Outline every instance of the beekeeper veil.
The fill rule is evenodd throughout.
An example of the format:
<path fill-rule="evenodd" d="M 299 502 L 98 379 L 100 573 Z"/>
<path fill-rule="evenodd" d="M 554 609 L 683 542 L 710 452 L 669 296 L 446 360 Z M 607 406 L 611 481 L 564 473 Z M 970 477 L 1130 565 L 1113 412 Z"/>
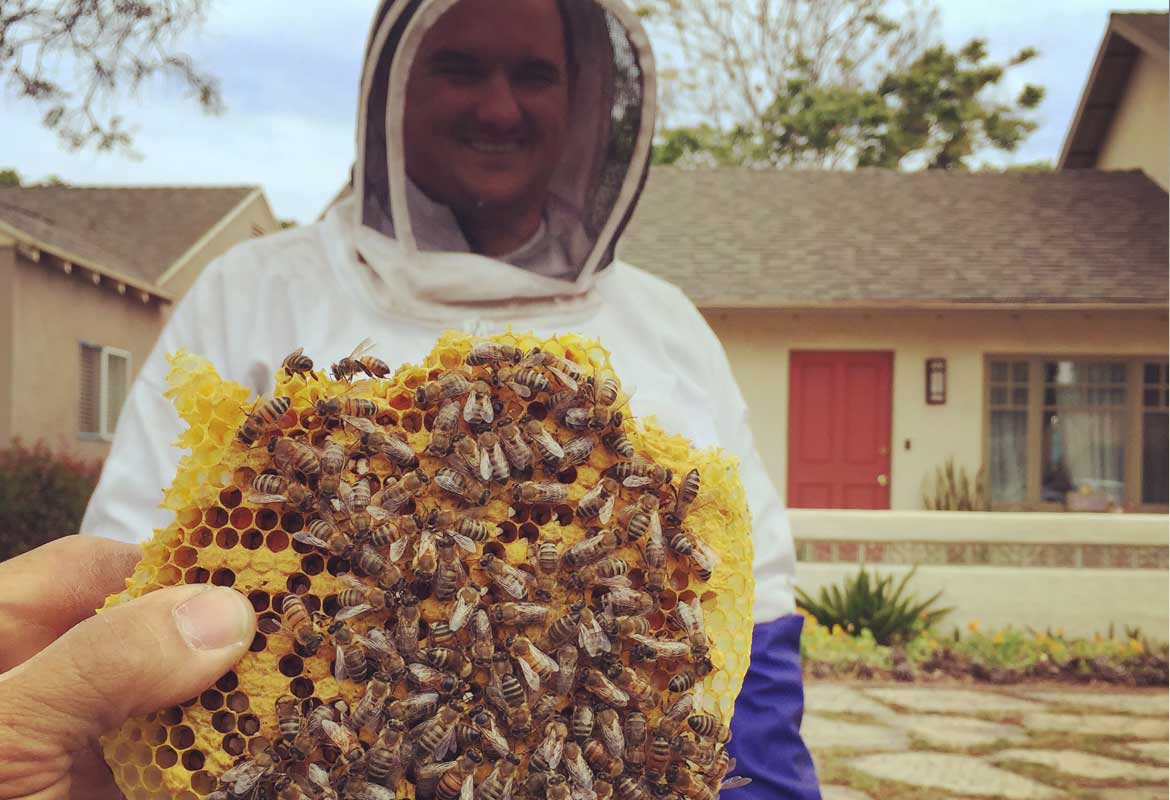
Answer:
<path fill-rule="evenodd" d="M 416 182 L 418 164 L 408 164 L 407 127 L 411 123 L 408 90 L 413 70 L 424 68 L 420 56 L 426 36 L 447 15 L 477 7 L 496 27 L 504 22 L 499 14 L 525 5 L 484 0 L 384 0 L 377 12 L 369 37 L 359 102 L 357 161 L 353 180 L 356 247 L 363 260 L 386 282 L 393 282 L 428 302 L 455 304 L 572 296 L 586 292 L 599 272 L 611 264 L 616 240 L 627 222 L 647 174 L 654 117 L 654 69 L 648 41 L 636 15 L 617 0 L 546 0 L 558 10 L 569 73 L 568 113 L 558 159 L 554 154 L 539 186 L 547 185 L 538 231 L 509 252 L 492 258 L 474 253 L 457 212 Z M 491 168 L 509 169 L 508 153 L 500 156 L 498 166 L 491 152 L 475 152 Z M 522 31 L 532 22 L 516 12 L 507 22 Z M 438 124 L 433 136 L 458 138 Z"/>

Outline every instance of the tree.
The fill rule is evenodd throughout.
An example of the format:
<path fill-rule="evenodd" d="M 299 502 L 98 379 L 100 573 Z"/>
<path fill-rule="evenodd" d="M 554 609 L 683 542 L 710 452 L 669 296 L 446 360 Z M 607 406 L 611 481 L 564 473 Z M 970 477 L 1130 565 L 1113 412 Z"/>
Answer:
<path fill-rule="evenodd" d="M 186 54 L 175 51 L 177 41 L 188 28 L 203 21 L 206 0 L 5 0 L 0 3 L 0 76 L 16 99 L 32 102 L 44 109 L 43 122 L 73 151 L 91 146 L 100 151 L 119 149 L 132 154 L 132 137 L 123 125 L 123 118 L 111 110 L 118 96 L 133 92 L 149 79 L 161 75 L 177 76 L 207 113 L 223 111 L 217 80 L 197 69 Z M 69 79 L 58 77 L 71 72 Z"/>
<path fill-rule="evenodd" d="M 17 170 L 9 168 L 0 169 L 0 187 L 19 187 L 23 184 L 21 178 Z"/>

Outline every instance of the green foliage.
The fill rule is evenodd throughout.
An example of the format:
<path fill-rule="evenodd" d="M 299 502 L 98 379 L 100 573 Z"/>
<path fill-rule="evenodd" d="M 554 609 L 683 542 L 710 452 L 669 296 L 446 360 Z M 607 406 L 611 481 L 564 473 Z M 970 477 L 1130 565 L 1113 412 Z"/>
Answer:
<path fill-rule="evenodd" d="M 797 604 L 815 618 L 820 625 L 830 628 L 837 626 L 850 634 L 868 630 L 877 644 L 890 645 L 908 641 L 922 631 L 928 629 L 953 609 L 937 609 L 935 605 L 942 593 L 937 593 L 923 602 L 914 595 L 906 593 L 906 587 L 918 568 L 912 568 L 895 587 L 893 576 L 870 575 L 863 564 L 857 576 L 846 579 L 843 588 L 834 585 L 822 588 L 818 599 L 814 600 L 797 587 Z"/>
<path fill-rule="evenodd" d="M 88 461 L 63 453 L 55 453 L 41 441 L 29 449 L 17 439 L 8 449 L 0 450 L 0 560 L 10 558 L 58 537 L 77 532 L 88 501 L 96 485 L 101 469 L 101 461 Z"/>
<path fill-rule="evenodd" d="M 956 471 L 953 457 L 948 457 L 945 464 L 935 469 L 932 486 L 929 475 L 923 479 L 922 501 L 924 509 L 935 511 L 989 511 L 985 481 L 985 469 L 981 466 L 972 481 L 962 466 Z"/>
<path fill-rule="evenodd" d="M 22 185 L 21 178 L 17 170 L 9 168 L 4 169 L 0 169 L 0 187 L 18 187 Z"/>

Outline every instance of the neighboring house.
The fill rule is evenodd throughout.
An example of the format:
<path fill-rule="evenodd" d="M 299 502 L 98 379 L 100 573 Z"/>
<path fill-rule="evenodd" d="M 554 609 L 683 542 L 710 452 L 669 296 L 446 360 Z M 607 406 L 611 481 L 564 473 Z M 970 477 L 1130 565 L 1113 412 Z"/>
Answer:
<path fill-rule="evenodd" d="M 774 480 L 792 508 L 922 510 L 924 482 L 950 457 L 971 476 L 986 464 L 989 501 L 996 510 L 1056 510 L 1097 506 L 1163 512 L 1167 507 L 1168 194 L 1141 172 L 1085 170 L 999 173 L 716 169 L 687 170 L 665 167 L 654 169 L 618 254 L 676 284 L 698 305 L 724 344 L 752 415 L 758 445 Z"/>
<path fill-rule="evenodd" d="M 1058 162 L 1059 168 L 1141 169 L 1164 189 L 1170 188 L 1170 84 L 1167 79 L 1170 42 L 1170 13 L 1120 13 L 1114 12 L 1110 18 Z"/>
<path fill-rule="evenodd" d="M 105 456 L 129 385 L 151 349 L 172 308 L 208 262 L 239 242 L 280 229 L 260 187 L 95 187 L 45 186 L 0 188 L 0 388 L 0 447 L 17 435 L 27 442 L 39 439 L 87 457 Z"/>

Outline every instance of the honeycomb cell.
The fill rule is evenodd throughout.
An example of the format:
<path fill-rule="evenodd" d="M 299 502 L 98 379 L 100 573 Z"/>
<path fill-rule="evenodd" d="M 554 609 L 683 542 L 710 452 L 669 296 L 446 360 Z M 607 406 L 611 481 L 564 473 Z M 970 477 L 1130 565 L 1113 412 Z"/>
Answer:
<path fill-rule="evenodd" d="M 344 558 L 334 556 L 329 558 L 326 564 L 326 569 L 330 575 L 335 576 L 350 571 L 350 562 Z"/>
<path fill-rule="evenodd" d="M 554 509 L 558 524 L 563 527 L 571 524 L 574 517 L 574 512 L 573 508 L 567 505 L 557 505 Z"/>
<path fill-rule="evenodd" d="M 270 552 L 277 553 L 284 551 L 289 547 L 290 539 L 286 533 L 279 531 L 274 531 L 265 538 L 265 545 Z"/>
<path fill-rule="evenodd" d="M 321 601 L 319 597 L 311 594 L 307 594 L 302 597 L 308 611 L 312 613 L 320 611 L 321 605 Z"/>
<path fill-rule="evenodd" d="M 191 529 L 198 525 L 203 516 L 203 512 L 197 508 L 185 508 L 178 512 L 176 516 L 177 521 L 181 527 Z"/>
<path fill-rule="evenodd" d="M 247 596 L 254 610 L 258 613 L 268 610 L 269 606 L 269 597 L 267 593 L 262 591 L 257 590 L 249 593 Z"/>
<path fill-rule="evenodd" d="M 248 710 L 249 706 L 249 701 L 248 697 L 245 693 L 237 691 L 228 695 L 227 700 L 227 707 L 232 711 L 239 713 Z"/>
<path fill-rule="evenodd" d="M 312 576 L 320 574 L 325 569 L 325 561 L 318 553 L 313 553 L 304 556 L 300 562 L 302 571 L 306 574 Z"/>
<path fill-rule="evenodd" d="M 330 617 L 334 617 L 339 609 L 340 611 L 340 605 L 336 595 L 329 595 L 324 598 L 323 606 L 323 610 L 326 615 Z"/>
<path fill-rule="evenodd" d="M 227 672 L 216 681 L 216 688 L 220 691 L 225 693 L 234 691 L 238 686 L 238 677 L 235 672 Z"/>
<path fill-rule="evenodd" d="M 237 507 L 232 510 L 229 516 L 229 522 L 232 528 L 238 531 L 242 531 L 250 527 L 253 521 L 254 515 L 252 509 L 245 507 Z"/>
<path fill-rule="evenodd" d="M 211 582 L 216 585 L 226 587 L 230 587 L 234 585 L 235 579 L 235 574 L 231 569 L 225 568 L 219 568 L 214 571 L 211 576 Z"/>
<path fill-rule="evenodd" d="M 519 524 L 528 520 L 531 512 L 531 507 L 524 504 L 518 504 L 512 507 L 512 512 L 510 515 L 513 522 Z"/>
<path fill-rule="evenodd" d="M 205 771 L 199 771 L 192 774 L 190 781 L 191 788 L 198 794 L 206 796 L 214 791 L 216 786 L 216 780 L 212 775 Z"/>
<path fill-rule="evenodd" d="M 145 740 L 148 745 L 153 746 L 157 746 L 163 744 L 167 739 L 167 732 L 165 728 L 161 726 L 151 726 L 146 732 Z"/>
<path fill-rule="evenodd" d="M 530 515 L 531 522 L 524 523 L 526 526 L 535 523 L 536 526 L 542 526 L 549 523 L 552 517 L 552 508 L 546 505 L 542 505 L 533 508 Z M 522 524 L 521 529 L 521 536 L 524 529 Z"/>
<path fill-rule="evenodd" d="M 181 707 L 177 706 L 172 706 L 159 713 L 159 719 L 165 726 L 173 726 L 178 724 L 183 718 L 183 712 Z M 165 741 L 165 733 L 163 738 L 158 743 Z"/>
<path fill-rule="evenodd" d="M 267 637 L 261 632 L 257 631 L 254 635 L 253 639 L 249 647 L 249 651 L 255 653 L 265 650 L 267 646 Z"/>
<path fill-rule="evenodd" d="M 310 591 L 312 584 L 308 576 L 301 573 L 295 573 L 286 578 L 286 587 L 287 591 L 298 595 L 302 595 Z"/>
<path fill-rule="evenodd" d="M 296 677 L 300 675 L 304 668 L 304 662 L 300 657 L 294 654 L 289 654 L 282 657 L 279 662 L 278 667 L 281 673 L 288 677 Z"/>
<path fill-rule="evenodd" d="M 279 521 L 279 515 L 271 509 L 265 508 L 257 511 L 255 518 L 255 526 L 264 531 L 269 531 L 276 527 Z"/>
<path fill-rule="evenodd" d="M 535 521 L 529 521 L 521 525 L 518 532 L 520 537 L 532 542 L 538 541 L 540 536 L 540 530 Z"/>
<path fill-rule="evenodd" d="M 240 544 L 247 550 L 258 550 L 264 543 L 264 535 L 259 531 L 253 528 L 243 532 L 240 537 Z"/>
<path fill-rule="evenodd" d="M 192 531 L 187 538 L 188 542 L 193 546 L 197 548 L 206 548 L 211 544 L 214 538 L 213 533 L 209 528 L 202 526 Z"/>
<path fill-rule="evenodd" d="M 205 757 L 202 751 L 196 749 L 192 749 L 183 753 L 182 758 L 183 767 L 188 770 L 194 772 L 202 769 L 205 764 Z"/>
<path fill-rule="evenodd" d="M 247 747 L 247 743 L 244 737 L 237 733 L 232 732 L 225 736 L 221 743 L 222 750 L 231 756 L 236 757 L 242 755 Z"/>
<path fill-rule="evenodd" d="M 483 552 L 486 554 L 490 553 L 498 558 L 504 558 L 506 554 L 506 550 L 503 545 L 503 544 L 498 541 L 494 541 L 492 542 L 486 542 L 483 546 Z"/>
<path fill-rule="evenodd" d="M 662 612 L 658 611 L 653 611 L 647 618 L 652 628 L 656 630 L 660 629 L 664 626 L 666 618 Z"/>
<path fill-rule="evenodd" d="M 222 549 L 227 550 L 233 548 L 238 544 L 239 539 L 239 535 L 233 528 L 226 527 L 219 530 L 216 534 L 215 538 L 216 546 Z"/>
<path fill-rule="evenodd" d="M 662 592 L 659 597 L 659 608 L 664 612 L 673 609 L 677 603 L 678 597 L 673 591 L 667 589 Z"/>
<path fill-rule="evenodd" d="M 679 592 L 678 597 L 678 602 L 689 604 L 697 595 L 694 591 L 690 589 Z"/>
<path fill-rule="evenodd" d="M 194 744 L 195 738 L 194 732 L 188 725 L 182 725 L 172 729 L 170 733 L 169 740 L 171 746 L 178 750 L 184 750 L 190 747 Z"/>
<path fill-rule="evenodd" d="M 292 534 L 300 531 L 304 525 L 304 517 L 300 514 L 296 512 L 287 512 L 281 518 L 281 528 L 285 533 Z"/>
<path fill-rule="evenodd" d="M 515 541 L 518 535 L 518 529 L 516 524 L 511 521 L 505 521 L 499 524 L 497 537 L 501 542 L 508 543 Z"/>
<path fill-rule="evenodd" d="M 302 676 L 294 679 L 290 683 L 290 693 L 296 697 L 303 699 L 312 696 L 314 689 L 314 683 L 312 680 Z"/>
<path fill-rule="evenodd" d="M 256 471 L 246 466 L 237 467 L 233 472 L 231 481 L 235 486 L 246 489 L 251 487 L 253 481 L 256 475 Z"/>
<path fill-rule="evenodd" d="M 439 362 L 444 369 L 448 370 L 460 367 L 463 363 L 463 357 L 458 351 L 452 350 L 445 350 L 439 354 Z"/>
<path fill-rule="evenodd" d="M 219 528 L 226 524 L 229 516 L 227 511 L 223 508 L 219 506 L 212 506 L 205 511 L 203 516 L 206 524 L 212 528 Z"/>
<path fill-rule="evenodd" d="M 242 492 L 235 486 L 230 486 L 221 491 L 219 495 L 220 504 L 227 509 L 235 509 L 240 503 L 242 499 Z"/>
<path fill-rule="evenodd" d="M 177 566 L 184 569 L 195 564 L 198 558 L 198 552 L 194 549 L 190 547 L 181 547 L 174 551 L 172 558 L 173 563 Z"/>
<path fill-rule="evenodd" d="M 140 768 L 152 763 L 153 758 L 153 751 L 151 747 L 144 743 L 137 743 L 131 749 L 131 755 L 133 763 Z"/>
<path fill-rule="evenodd" d="M 395 392 L 389 397 L 388 402 L 390 407 L 398 411 L 405 411 L 413 409 L 414 405 L 414 397 L 413 393 L 407 392 Z"/>
<path fill-rule="evenodd" d="M 684 570 L 675 570 L 670 575 L 669 584 L 675 591 L 680 591 L 686 588 L 690 582 L 690 575 Z"/>
<path fill-rule="evenodd" d="M 209 689 L 200 694 L 200 703 L 203 708 L 212 711 L 219 709 L 224 704 L 224 697 L 220 692 L 214 689 Z"/>
<path fill-rule="evenodd" d="M 183 575 L 182 571 L 177 567 L 171 564 L 167 564 L 160 567 L 156 575 L 156 580 L 160 585 L 167 586 L 172 586 L 181 582 Z"/>
<path fill-rule="evenodd" d="M 565 484 L 572 484 L 576 482 L 578 475 L 576 467 L 569 467 L 571 468 L 559 472 L 556 477 L 558 482 Z"/>
<path fill-rule="evenodd" d="M 187 570 L 184 574 L 184 581 L 189 584 L 198 583 L 206 583 L 210 577 L 210 572 L 203 567 L 195 566 Z"/>
<path fill-rule="evenodd" d="M 403 430 L 410 434 L 418 433 L 422 428 L 422 418 L 420 413 L 416 411 L 410 411 L 402 414 L 400 424 Z"/>
<path fill-rule="evenodd" d="M 154 759 L 154 763 L 161 768 L 166 769 L 175 765 L 178 761 L 178 755 L 175 750 L 168 746 L 162 746 L 155 750 Z"/>
<path fill-rule="evenodd" d="M 527 415 L 537 420 L 543 421 L 547 416 L 548 411 L 544 404 L 539 402 L 532 402 L 527 405 L 526 411 Z"/>
<path fill-rule="evenodd" d="M 237 722 L 237 728 L 244 736 L 252 736 L 258 733 L 261 727 L 260 720 L 253 714 L 246 714 L 238 717 Z"/>

